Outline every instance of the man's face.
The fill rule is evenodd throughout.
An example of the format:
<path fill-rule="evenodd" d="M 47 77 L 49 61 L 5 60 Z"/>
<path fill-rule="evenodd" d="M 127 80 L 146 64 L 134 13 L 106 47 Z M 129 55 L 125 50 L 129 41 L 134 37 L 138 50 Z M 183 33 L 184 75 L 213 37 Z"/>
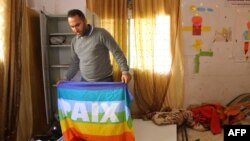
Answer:
<path fill-rule="evenodd" d="M 68 17 L 68 22 L 73 32 L 77 34 L 78 35 L 82 35 L 85 31 L 86 24 L 86 20 L 81 19 L 77 14 L 76 16 L 70 17 Z"/>

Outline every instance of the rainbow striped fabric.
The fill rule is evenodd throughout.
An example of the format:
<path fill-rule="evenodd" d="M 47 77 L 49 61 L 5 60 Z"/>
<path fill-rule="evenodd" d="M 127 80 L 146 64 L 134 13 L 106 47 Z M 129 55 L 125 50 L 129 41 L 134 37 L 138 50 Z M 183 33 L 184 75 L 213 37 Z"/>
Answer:
<path fill-rule="evenodd" d="M 63 135 L 65 141 L 134 141 L 134 131 L 132 125 L 132 120 L 130 112 L 129 107 L 132 101 L 132 97 L 127 88 L 126 84 L 118 82 L 76 82 L 64 81 L 59 84 L 57 88 L 58 92 L 58 110 L 60 122 L 61 127 Z"/>

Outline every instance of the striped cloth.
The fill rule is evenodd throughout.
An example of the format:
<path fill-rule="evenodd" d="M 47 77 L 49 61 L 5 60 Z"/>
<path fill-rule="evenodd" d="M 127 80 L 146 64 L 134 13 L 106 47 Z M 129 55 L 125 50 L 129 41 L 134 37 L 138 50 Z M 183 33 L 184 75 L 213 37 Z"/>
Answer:
<path fill-rule="evenodd" d="M 63 136 L 66 141 L 134 141 L 134 131 L 132 125 L 132 121 L 130 112 L 129 107 L 132 101 L 132 97 L 127 88 L 126 84 L 118 82 L 75 82 L 63 81 L 58 86 L 58 110 L 61 128 L 62 130 Z"/>

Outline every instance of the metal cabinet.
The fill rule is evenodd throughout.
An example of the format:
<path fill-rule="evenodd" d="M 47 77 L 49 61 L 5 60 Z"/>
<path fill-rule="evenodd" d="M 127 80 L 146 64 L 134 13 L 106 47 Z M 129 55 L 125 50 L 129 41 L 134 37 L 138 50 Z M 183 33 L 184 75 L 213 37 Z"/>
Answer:
<path fill-rule="evenodd" d="M 75 35 L 71 30 L 68 24 L 66 15 L 55 15 L 47 14 L 41 11 L 40 16 L 40 22 L 41 44 L 43 76 L 44 91 L 46 110 L 47 123 L 49 124 L 53 123 L 57 114 L 57 89 L 56 85 L 57 81 L 63 79 L 66 72 L 69 66 L 70 60 L 71 59 L 70 52 L 70 46 L 71 40 Z M 95 26 L 99 26 L 99 21 L 97 16 L 93 13 L 86 10 L 85 16 L 86 16 L 88 23 L 89 23 Z M 74 78 L 75 82 L 80 80 L 80 74 L 78 73 Z"/>

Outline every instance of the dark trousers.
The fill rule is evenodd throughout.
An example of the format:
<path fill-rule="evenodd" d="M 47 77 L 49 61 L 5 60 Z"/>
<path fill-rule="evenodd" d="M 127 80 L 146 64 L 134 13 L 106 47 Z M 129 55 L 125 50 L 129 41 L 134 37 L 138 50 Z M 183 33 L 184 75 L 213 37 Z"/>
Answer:
<path fill-rule="evenodd" d="M 106 77 L 102 79 L 95 81 L 98 82 L 113 82 L 114 80 L 113 79 L 113 75 Z M 83 78 L 81 78 L 81 81 L 86 81 L 84 82 L 88 81 Z"/>

